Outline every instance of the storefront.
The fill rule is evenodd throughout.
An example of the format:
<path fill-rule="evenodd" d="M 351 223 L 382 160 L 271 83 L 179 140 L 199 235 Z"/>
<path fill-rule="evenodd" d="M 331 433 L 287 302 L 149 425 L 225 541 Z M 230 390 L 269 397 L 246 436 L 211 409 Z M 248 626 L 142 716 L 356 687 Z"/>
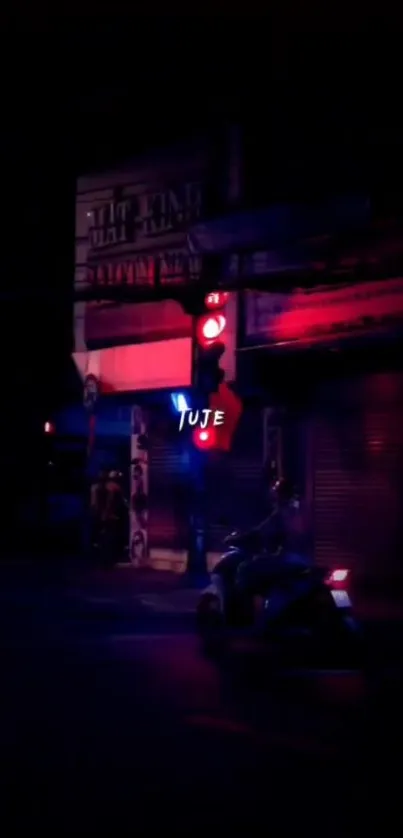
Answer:
<path fill-rule="evenodd" d="M 196 141 L 193 147 L 173 149 L 149 159 L 138 160 L 123 170 L 80 178 L 77 185 L 76 218 L 76 292 L 94 290 L 94 299 L 75 303 L 74 318 L 75 350 L 73 356 L 83 387 L 89 376 L 97 382 L 99 393 L 93 415 L 80 405 L 69 411 L 69 430 L 74 423 L 89 452 L 87 467 L 92 476 L 100 467 L 117 468 L 123 473 L 130 499 L 130 530 L 128 559 L 138 566 L 148 564 L 182 570 L 187 556 L 189 517 L 189 454 L 178 432 L 177 417 L 172 408 L 171 394 L 177 391 L 186 392 L 191 385 L 192 365 L 192 318 L 174 298 L 177 288 L 195 289 L 200 278 L 200 259 L 189 252 L 186 235 L 188 226 L 200 217 L 208 162 L 206 149 Z M 102 298 L 103 289 L 131 289 L 133 301 L 124 303 Z M 149 301 L 155 288 L 155 302 L 143 301 L 145 291 Z"/>
<path fill-rule="evenodd" d="M 238 318 L 235 387 L 244 402 L 243 414 L 229 455 L 209 454 L 207 468 L 207 539 L 210 551 L 217 555 L 227 528 L 252 526 L 269 511 L 269 489 L 272 476 L 287 473 L 297 485 L 310 511 L 310 527 L 313 532 L 313 473 L 310 444 L 311 410 L 307 388 L 295 379 L 295 362 L 283 376 L 280 371 L 294 341 L 298 357 L 302 356 L 305 337 L 303 333 L 307 302 L 303 294 L 241 291 L 238 297 Z M 334 247 L 334 239 L 340 235 L 349 235 L 368 221 L 369 205 L 366 198 L 341 198 L 328 201 L 317 207 L 305 207 L 301 205 L 274 206 L 259 210 L 233 213 L 228 216 L 194 225 L 188 235 L 194 253 L 218 256 L 220 286 L 246 288 L 280 283 L 283 275 L 291 288 L 290 278 L 325 257 Z M 309 324 L 312 306 L 308 309 L 309 343 L 315 330 L 315 323 Z M 325 301 L 321 296 L 318 306 L 322 307 Z"/>
<path fill-rule="evenodd" d="M 401 516 L 403 448 L 401 429 L 403 384 L 400 369 L 393 369 L 385 347 L 403 323 L 403 279 L 307 289 L 278 293 L 250 291 L 230 293 L 226 353 L 223 363 L 227 382 L 233 382 L 245 405 L 230 452 L 209 451 L 205 458 L 205 498 L 206 548 L 210 565 L 219 553 L 222 540 L 229 528 L 251 526 L 267 512 L 270 475 L 285 473 L 296 483 L 307 509 L 313 549 L 317 562 L 347 564 L 359 574 L 399 575 L 401 567 Z M 191 395 L 193 353 L 192 318 L 170 295 L 170 289 L 191 284 L 196 290 L 204 254 L 222 249 L 210 225 L 194 226 L 201 212 L 207 165 L 205 150 L 198 148 L 139 163 L 132 169 L 79 180 L 77 194 L 76 249 L 76 289 L 95 288 L 98 301 L 75 304 L 75 364 L 83 382 L 92 374 L 100 387 L 91 457 L 94 468 L 102 463 L 125 472 L 130 496 L 130 561 L 181 571 L 186 567 L 192 512 L 192 454 L 186 435 L 180 435 L 170 396 L 175 392 Z M 158 287 L 164 298 L 153 302 L 114 303 L 101 300 L 103 287 L 142 290 Z M 282 271 L 289 254 L 272 252 L 263 258 L 260 252 L 248 267 L 248 274 Z M 312 234 L 301 208 L 298 215 L 277 216 L 276 241 L 282 224 Z M 81 405 L 76 414 L 84 437 L 89 433 L 89 418 Z M 353 226 L 367 211 L 360 203 L 347 223 Z M 294 251 L 295 267 L 308 258 L 305 246 Z M 233 229 L 224 244 L 232 266 Z M 329 223 L 342 212 L 330 206 Z M 363 346 L 360 364 L 352 363 Z"/>
<path fill-rule="evenodd" d="M 403 435 L 401 431 L 403 416 L 403 372 L 400 367 L 403 314 L 403 279 L 382 281 L 280 294 L 248 292 L 245 309 L 243 358 L 239 372 L 245 377 L 249 372 L 266 394 L 276 453 L 266 452 L 296 483 L 308 508 L 314 554 L 318 563 L 350 567 L 356 577 L 394 579 L 401 577 L 403 570 Z M 270 449 L 270 433 L 266 432 L 266 445 Z M 263 347 L 253 352 L 254 344 Z"/>

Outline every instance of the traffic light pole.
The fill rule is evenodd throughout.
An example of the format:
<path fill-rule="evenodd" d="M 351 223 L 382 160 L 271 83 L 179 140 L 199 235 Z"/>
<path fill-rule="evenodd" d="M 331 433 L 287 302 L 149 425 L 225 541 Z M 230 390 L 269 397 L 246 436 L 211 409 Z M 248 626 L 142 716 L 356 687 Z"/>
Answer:
<path fill-rule="evenodd" d="M 207 575 L 206 526 L 206 471 L 205 452 L 201 451 L 195 446 L 190 443 L 190 469 L 192 485 L 191 501 L 189 550 L 188 557 L 187 572 L 192 575 Z M 192 391 L 197 402 L 201 400 L 197 370 L 197 359 L 198 351 L 196 335 L 197 318 L 193 318 L 193 329 L 192 342 L 193 346 L 192 369 Z M 200 405 L 196 404 L 196 408 Z"/>
<path fill-rule="evenodd" d="M 193 445 L 191 453 L 192 499 L 192 506 L 190 520 L 190 539 L 187 570 L 190 575 L 207 575 L 206 544 L 206 485 L 205 454 Z"/>
<path fill-rule="evenodd" d="M 217 393 L 224 374 L 218 363 L 224 349 L 223 334 L 227 320 L 223 312 L 228 296 L 226 292 L 209 292 L 204 299 L 204 313 L 193 318 L 192 341 L 193 348 L 192 367 L 192 385 L 193 407 L 195 411 L 209 409 L 212 394 Z M 190 546 L 188 570 L 202 575 L 207 573 L 207 546 L 206 542 L 207 520 L 207 476 L 206 471 L 209 446 L 200 445 L 193 436 L 194 445 L 190 446 L 191 455 L 192 495 L 192 509 L 190 521 Z M 210 429 L 202 432 L 210 435 Z"/>

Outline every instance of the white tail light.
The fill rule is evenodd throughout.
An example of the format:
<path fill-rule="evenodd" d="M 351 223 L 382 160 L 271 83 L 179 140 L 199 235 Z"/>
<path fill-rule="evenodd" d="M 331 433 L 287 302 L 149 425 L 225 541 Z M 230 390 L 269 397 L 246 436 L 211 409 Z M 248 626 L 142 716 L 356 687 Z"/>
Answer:
<path fill-rule="evenodd" d="M 346 569 L 336 569 L 331 572 L 331 573 L 329 577 L 329 582 L 333 582 L 338 583 L 344 582 L 348 579 L 349 571 Z"/>

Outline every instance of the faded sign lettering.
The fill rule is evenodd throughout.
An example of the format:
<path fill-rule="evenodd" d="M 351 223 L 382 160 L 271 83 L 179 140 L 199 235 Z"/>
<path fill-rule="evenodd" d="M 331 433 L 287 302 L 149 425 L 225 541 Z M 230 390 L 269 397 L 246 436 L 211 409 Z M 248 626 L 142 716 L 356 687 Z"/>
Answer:
<path fill-rule="evenodd" d="M 180 186 L 163 191 L 149 194 L 123 197 L 117 192 L 114 199 L 106 204 L 93 208 L 89 216 L 91 220 L 89 231 L 90 250 L 94 251 L 109 248 L 146 237 L 154 237 L 180 229 L 198 220 L 200 216 L 202 199 L 200 183 L 187 183 Z"/>
<path fill-rule="evenodd" d="M 87 281 L 90 285 L 115 287 L 122 286 L 153 287 L 158 284 L 167 285 L 195 281 L 200 276 L 201 268 L 201 258 L 194 255 L 190 256 L 186 251 L 174 251 L 163 254 L 151 255 L 144 254 L 137 255 L 132 259 L 120 262 L 104 263 L 87 267 Z"/>

